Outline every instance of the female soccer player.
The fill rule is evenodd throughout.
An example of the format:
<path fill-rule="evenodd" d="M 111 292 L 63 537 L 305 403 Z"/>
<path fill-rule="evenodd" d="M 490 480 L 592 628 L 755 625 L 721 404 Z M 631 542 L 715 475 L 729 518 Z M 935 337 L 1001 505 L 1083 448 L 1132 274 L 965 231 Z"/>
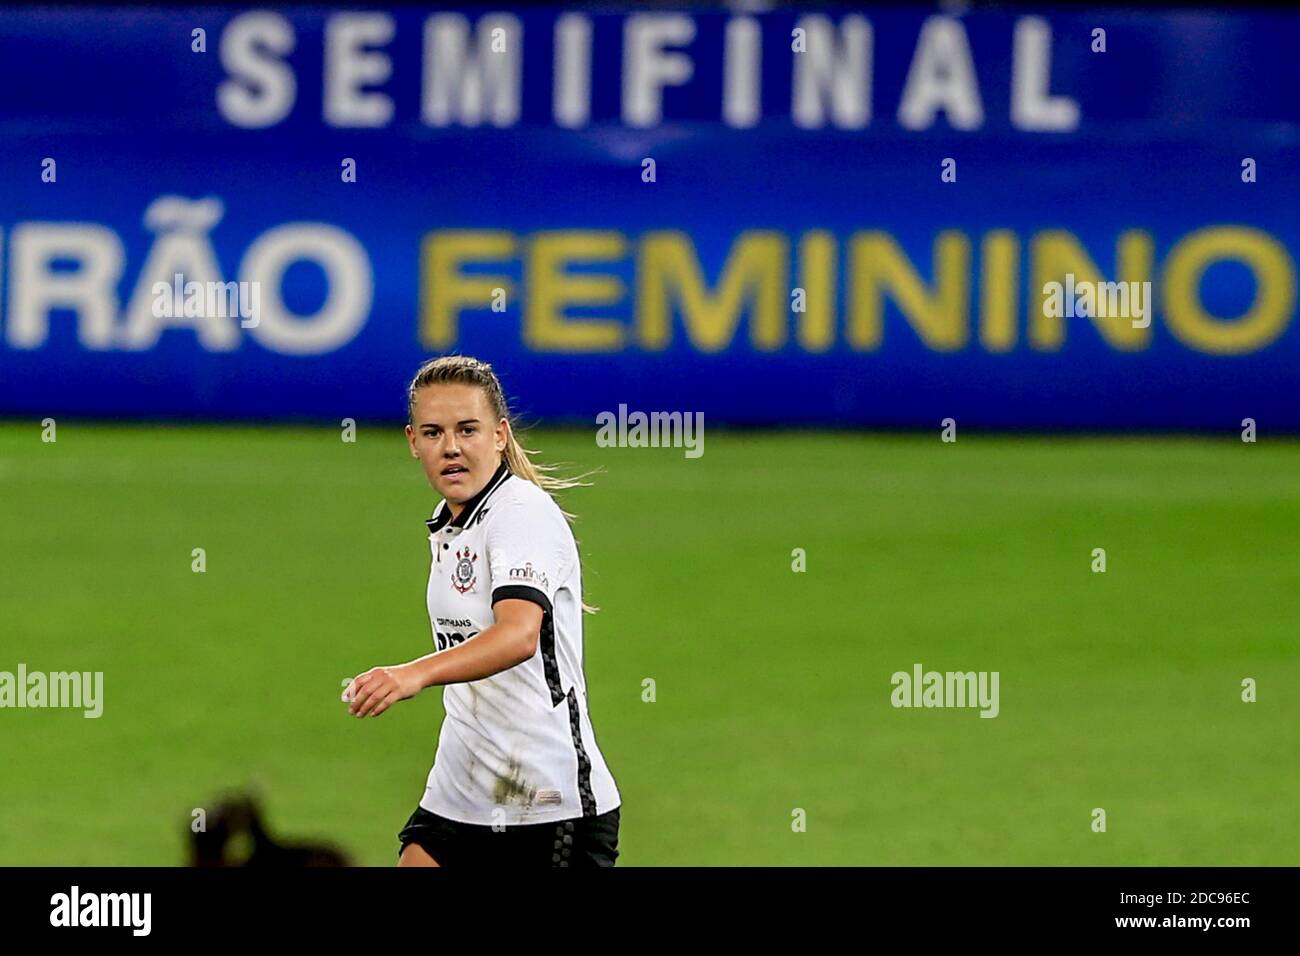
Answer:
<path fill-rule="evenodd" d="M 502 388 L 490 365 L 469 357 L 451 356 L 425 362 L 409 385 L 406 436 L 429 481 L 443 499 L 427 522 L 432 558 L 426 599 L 436 651 L 405 664 L 374 668 L 352 679 L 343 697 L 355 717 L 375 716 L 426 687 L 442 685 L 445 714 L 435 758 L 420 804 L 399 834 L 401 866 L 612 866 L 617 856 L 620 795 L 596 741 L 589 715 L 583 665 L 581 568 L 578 551 L 566 517 L 548 492 L 576 484 L 543 474 L 514 436 Z"/>

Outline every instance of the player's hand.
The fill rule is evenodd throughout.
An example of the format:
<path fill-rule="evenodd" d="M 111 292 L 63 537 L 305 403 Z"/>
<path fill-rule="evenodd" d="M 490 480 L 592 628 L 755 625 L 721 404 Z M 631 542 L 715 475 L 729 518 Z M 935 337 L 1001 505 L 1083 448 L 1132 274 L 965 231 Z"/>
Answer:
<path fill-rule="evenodd" d="M 409 664 L 376 667 L 354 678 L 342 695 L 342 700 L 349 703 L 349 714 L 356 717 L 375 716 L 381 714 L 397 701 L 412 697 L 422 689 Z"/>

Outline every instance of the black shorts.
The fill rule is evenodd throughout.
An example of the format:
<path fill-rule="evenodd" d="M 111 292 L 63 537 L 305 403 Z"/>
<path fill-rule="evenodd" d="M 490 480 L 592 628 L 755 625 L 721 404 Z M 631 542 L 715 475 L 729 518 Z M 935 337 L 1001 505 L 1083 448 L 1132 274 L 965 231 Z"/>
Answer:
<path fill-rule="evenodd" d="M 618 854 L 619 807 L 597 816 L 576 818 L 552 823 L 518 824 L 495 830 L 489 825 L 467 824 L 451 820 L 418 807 L 398 834 L 400 853 L 410 843 L 419 844 L 440 866 L 509 868 L 522 867 L 613 867 Z"/>

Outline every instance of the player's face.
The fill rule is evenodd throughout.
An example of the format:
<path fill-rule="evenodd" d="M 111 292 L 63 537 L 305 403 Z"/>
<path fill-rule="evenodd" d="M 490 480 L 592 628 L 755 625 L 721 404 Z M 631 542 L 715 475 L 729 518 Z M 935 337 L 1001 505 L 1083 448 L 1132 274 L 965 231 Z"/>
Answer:
<path fill-rule="evenodd" d="M 454 515 L 459 513 L 460 506 L 484 488 L 500 464 L 508 432 L 507 421 L 495 417 L 485 391 L 477 386 L 457 383 L 427 385 L 417 391 L 411 425 L 407 425 L 406 432 L 412 455 L 420 460 L 430 484 L 446 499 Z"/>

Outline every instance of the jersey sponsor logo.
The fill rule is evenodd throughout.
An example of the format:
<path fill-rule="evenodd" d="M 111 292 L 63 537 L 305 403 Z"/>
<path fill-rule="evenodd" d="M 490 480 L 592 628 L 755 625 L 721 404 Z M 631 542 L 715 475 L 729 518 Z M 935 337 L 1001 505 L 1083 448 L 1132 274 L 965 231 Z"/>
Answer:
<path fill-rule="evenodd" d="M 472 621 L 468 619 L 455 619 L 438 617 L 436 620 L 439 627 L 471 628 L 474 626 Z"/>
<path fill-rule="evenodd" d="M 543 590 L 549 590 L 549 582 L 547 574 L 543 571 L 534 569 L 530 561 L 521 568 L 510 568 L 509 573 L 510 581 L 527 583 L 539 587 Z"/>
<path fill-rule="evenodd" d="M 479 556 L 467 547 L 456 552 L 457 563 L 452 573 L 451 581 L 452 585 L 459 593 L 464 594 L 473 589 L 476 583 L 476 573 L 473 565 Z"/>

